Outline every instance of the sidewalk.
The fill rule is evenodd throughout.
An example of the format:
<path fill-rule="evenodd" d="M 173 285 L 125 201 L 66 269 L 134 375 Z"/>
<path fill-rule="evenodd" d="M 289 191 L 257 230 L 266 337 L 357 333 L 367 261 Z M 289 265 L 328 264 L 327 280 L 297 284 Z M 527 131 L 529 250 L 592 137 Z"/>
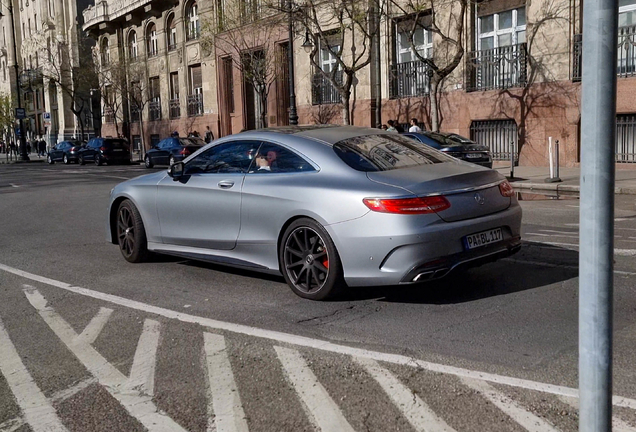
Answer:
<path fill-rule="evenodd" d="M 559 175 L 562 182 L 554 183 L 546 183 L 545 179 L 549 177 L 549 167 L 543 167 L 519 166 L 514 168 L 514 179 L 511 179 L 511 183 L 516 190 L 531 190 L 540 193 L 544 192 L 559 193 L 578 195 L 580 191 L 580 167 L 561 167 Z M 615 173 L 615 194 L 623 194 L 636 195 L 636 169 L 616 169 Z M 503 162 L 495 162 L 493 168 L 509 178 L 510 174 L 510 163 L 501 161 Z"/>

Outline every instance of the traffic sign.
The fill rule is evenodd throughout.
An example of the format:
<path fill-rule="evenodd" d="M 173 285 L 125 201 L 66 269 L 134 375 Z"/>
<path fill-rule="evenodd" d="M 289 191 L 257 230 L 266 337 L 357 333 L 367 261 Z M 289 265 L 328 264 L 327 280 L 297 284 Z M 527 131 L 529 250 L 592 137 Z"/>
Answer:
<path fill-rule="evenodd" d="M 43 112 L 42 117 L 44 121 L 50 121 L 51 119 L 51 113 L 49 112 Z"/>
<path fill-rule="evenodd" d="M 15 115 L 16 119 L 25 119 L 26 117 L 26 112 L 25 108 L 15 108 Z"/>

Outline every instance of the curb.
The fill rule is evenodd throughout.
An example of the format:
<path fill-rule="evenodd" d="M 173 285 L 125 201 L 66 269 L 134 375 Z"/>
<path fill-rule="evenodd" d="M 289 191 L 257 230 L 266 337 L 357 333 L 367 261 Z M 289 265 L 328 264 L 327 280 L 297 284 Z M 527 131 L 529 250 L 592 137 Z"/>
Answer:
<path fill-rule="evenodd" d="M 542 183 L 520 182 L 511 182 L 514 189 L 530 190 L 539 192 L 544 191 L 556 193 L 562 192 L 571 195 L 580 195 L 580 186 L 576 185 L 567 185 L 552 183 Z M 614 192 L 615 194 L 636 195 L 636 188 L 624 187 L 615 187 Z"/>

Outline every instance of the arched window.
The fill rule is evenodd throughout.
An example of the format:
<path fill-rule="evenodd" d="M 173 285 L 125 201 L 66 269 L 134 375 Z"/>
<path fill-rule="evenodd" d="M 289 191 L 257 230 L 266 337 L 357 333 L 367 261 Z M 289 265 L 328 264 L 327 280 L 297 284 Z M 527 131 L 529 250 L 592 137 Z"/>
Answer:
<path fill-rule="evenodd" d="M 168 17 L 166 26 L 167 30 L 167 44 L 169 52 L 177 48 L 177 36 L 176 25 L 173 13 Z"/>
<path fill-rule="evenodd" d="M 146 48 L 148 57 L 152 57 L 158 55 L 158 43 L 156 25 L 152 23 L 148 25 L 146 32 L 147 47 Z"/>
<path fill-rule="evenodd" d="M 187 40 L 199 39 L 200 34 L 200 26 L 198 12 L 198 6 L 196 1 L 191 1 L 193 2 L 189 3 L 186 9 L 186 20 L 187 32 L 186 30 Z"/>
<path fill-rule="evenodd" d="M 128 54 L 130 59 L 136 59 L 138 56 L 138 48 L 136 32 L 132 30 L 129 34 L 128 39 Z"/>
<path fill-rule="evenodd" d="M 103 38 L 100 46 L 101 56 L 101 60 L 103 65 L 108 65 L 110 61 L 110 55 L 109 42 L 108 38 Z"/>

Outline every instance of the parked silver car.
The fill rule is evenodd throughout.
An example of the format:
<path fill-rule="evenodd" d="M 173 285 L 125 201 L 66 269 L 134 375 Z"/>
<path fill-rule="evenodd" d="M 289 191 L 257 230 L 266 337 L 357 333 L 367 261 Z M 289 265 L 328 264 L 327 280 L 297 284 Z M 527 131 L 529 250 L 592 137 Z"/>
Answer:
<path fill-rule="evenodd" d="M 476 265 L 513 254 L 520 249 L 521 210 L 510 184 L 498 172 L 461 161 L 399 135 L 375 129 L 344 126 L 307 126 L 264 129 L 221 138 L 172 166 L 168 172 L 158 172 L 120 183 L 111 193 L 107 222 L 107 240 L 119 246 L 125 259 L 131 262 L 142 262 L 151 251 L 282 275 L 295 293 L 305 298 L 322 299 L 335 295 L 345 286 L 360 286 L 406 284 L 440 278 L 457 268 Z"/>

